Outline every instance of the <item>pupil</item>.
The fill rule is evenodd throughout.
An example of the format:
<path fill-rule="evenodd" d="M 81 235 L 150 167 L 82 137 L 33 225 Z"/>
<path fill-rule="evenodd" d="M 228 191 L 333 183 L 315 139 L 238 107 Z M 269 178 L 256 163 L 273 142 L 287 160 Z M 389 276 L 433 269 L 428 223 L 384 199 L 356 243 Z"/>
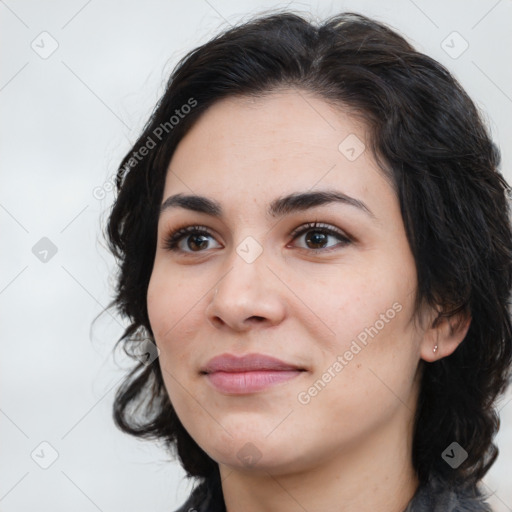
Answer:
<path fill-rule="evenodd" d="M 321 245 L 325 244 L 327 234 L 316 231 L 317 232 L 313 231 L 314 234 L 307 237 L 307 242 L 311 242 L 315 245 Z"/>
<path fill-rule="evenodd" d="M 208 240 L 206 239 L 208 238 L 203 235 L 194 235 L 196 236 L 189 237 L 189 244 L 188 244 L 190 249 L 194 250 L 194 245 L 195 247 L 200 249 L 206 245 L 207 245 Z M 202 241 L 196 244 L 195 242 L 199 239 L 202 239 Z M 193 243 L 190 243 L 191 240 L 193 240 Z"/>

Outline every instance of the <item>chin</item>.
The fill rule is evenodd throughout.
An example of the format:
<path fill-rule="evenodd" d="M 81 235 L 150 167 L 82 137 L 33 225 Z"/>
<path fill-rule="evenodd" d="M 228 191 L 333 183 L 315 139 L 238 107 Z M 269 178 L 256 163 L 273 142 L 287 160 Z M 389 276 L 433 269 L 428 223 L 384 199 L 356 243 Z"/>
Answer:
<path fill-rule="evenodd" d="M 226 436 L 213 446 L 209 438 L 208 445 L 203 448 L 213 460 L 228 467 L 233 470 L 242 470 L 254 472 L 260 471 L 271 474 L 297 470 L 298 459 L 304 458 L 297 451 L 297 441 L 288 437 L 288 443 L 281 437 L 277 435 L 272 440 L 271 438 L 275 433 L 266 438 L 260 429 L 259 435 L 237 435 L 232 437 Z"/>

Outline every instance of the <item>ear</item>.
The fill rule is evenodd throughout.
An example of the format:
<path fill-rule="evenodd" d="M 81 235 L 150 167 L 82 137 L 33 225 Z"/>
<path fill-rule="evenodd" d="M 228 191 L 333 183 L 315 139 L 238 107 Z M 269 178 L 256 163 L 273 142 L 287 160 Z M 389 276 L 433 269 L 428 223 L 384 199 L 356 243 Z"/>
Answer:
<path fill-rule="evenodd" d="M 437 312 L 437 316 L 429 319 L 429 323 L 424 333 L 420 349 L 421 358 L 428 362 L 434 362 L 452 354 L 464 339 L 471 323 L 471 315 L 467 313 L 462 312 L 447 318 Z"/>

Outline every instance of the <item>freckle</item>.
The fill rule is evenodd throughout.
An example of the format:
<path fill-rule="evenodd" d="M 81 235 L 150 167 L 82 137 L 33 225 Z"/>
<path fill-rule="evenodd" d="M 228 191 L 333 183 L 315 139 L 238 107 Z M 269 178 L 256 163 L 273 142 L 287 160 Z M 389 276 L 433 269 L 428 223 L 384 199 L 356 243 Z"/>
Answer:
<path fill-rule="evenodd" d="M 361 363 L 358 363 L 357 366 L 357 368 L 360 368 L 361 367 Z"/>

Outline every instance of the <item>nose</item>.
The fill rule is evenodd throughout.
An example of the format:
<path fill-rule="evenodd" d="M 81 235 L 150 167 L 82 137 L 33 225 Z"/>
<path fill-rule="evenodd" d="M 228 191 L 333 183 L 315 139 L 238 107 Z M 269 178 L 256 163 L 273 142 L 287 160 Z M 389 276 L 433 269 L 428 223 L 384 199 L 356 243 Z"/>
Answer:
<path fill-rule="evenodd" d="M 286 309 L 285 305 L 284 286 L 272 271 L 268 268 L 266 259 L 263 252 L 256 260 L 249 263 L 235 252 L 229 262 L 229 266 L 212 292 L 211 301 L 206 310 L 207 318 L 214 327 L 239 331 L 246 331 L 257 326 L 266 327 L 276 325 L 284 319 Z"/>

